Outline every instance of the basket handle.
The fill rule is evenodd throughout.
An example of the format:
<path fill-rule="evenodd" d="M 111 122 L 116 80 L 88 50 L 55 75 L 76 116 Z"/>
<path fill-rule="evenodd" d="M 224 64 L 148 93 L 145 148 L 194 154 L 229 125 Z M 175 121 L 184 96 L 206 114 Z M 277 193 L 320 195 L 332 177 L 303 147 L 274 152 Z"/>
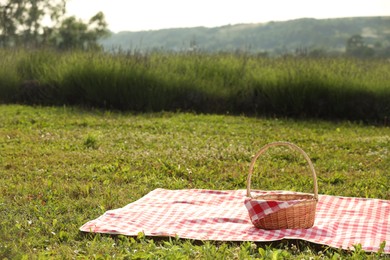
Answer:
<path fill-rule="evenodd" d="M 314 199 L 318 201 L 318 187 L 316 173 L 313 164 L 310 159 L 308 155 L 299 147 L 296 145 L 292 143 L 286 142 L 272 142 L 262 147 L 260 150 L 253 158 L 250 165 L 249 172 L 247 179 L 247 197 L 249 197 L 253 198 L 251 195 L 251 177 L 253 172 L 254 166 L 258 157 L 271 147 L 276 146 L 286 146 L 292 149 L 297 151 L 302 154 L 309 165 L 310 169 L 312 173 L 314 186 Z"/>

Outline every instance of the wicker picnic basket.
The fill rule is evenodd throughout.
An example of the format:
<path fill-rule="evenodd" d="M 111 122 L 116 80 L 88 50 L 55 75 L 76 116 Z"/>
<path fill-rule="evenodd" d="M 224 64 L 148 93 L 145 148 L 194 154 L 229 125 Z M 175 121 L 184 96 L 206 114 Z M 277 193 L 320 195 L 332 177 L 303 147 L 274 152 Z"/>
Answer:
<path fill-rule="evenodd" d="M 277 229 L 294 229 L 309 228 L 314 225 L 315 215 L 318 198 L 318 190 L 316 173 L 313 165 L 307 154 L 300 148 L 294 144 L 287 142 L 274 142 L 268 144 L 261 148 L 259 152 L 254 157 L 250 165 L 249 173 L 247 179 L 247 196 L 249 200 L 259 200 L 274 203 L 272 202 L 291 201 L 300 201 L 290 207 L 281 209 L 277 211 L 259 219 L 254 218 L 249 211 L 252 222 L 257 228 L 272 230 Z M 309 166 L 312 174 L 314 186 L 314 194 L 302 193 L 298 193 L 274 192 L 264 195 L 252 196 L 251 187 L 251 179 L 255 163 L 260 156 L 270 148 L 275 146 L 286 146 L 298 152 L 303 155 Z"/>

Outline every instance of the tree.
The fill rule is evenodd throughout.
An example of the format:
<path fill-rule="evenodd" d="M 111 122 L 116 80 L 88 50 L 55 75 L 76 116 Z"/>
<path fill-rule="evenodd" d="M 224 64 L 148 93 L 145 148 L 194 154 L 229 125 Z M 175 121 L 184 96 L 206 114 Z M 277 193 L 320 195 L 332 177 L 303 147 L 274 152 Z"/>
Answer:
<path fill-rule="evenodd" d="M 0 47 L 11 47 L 16 46 L 33 47 L 33 48 L 45 46 L 60 48 L 84 48 L 93 46 L 97 47 L 97 39 L 109 33 L 108 32 L 104 14 L 100 12 L 90 19 L 89 23 L 84 23 L 74 17 L 65 17 L 66 5 L 66 0 L 0 0 Z"/>
<path fill-rule="evenodd" d="M 0 4 L 0 42 L 1 46 L 5 46 L 10 44 L 15 41 L 15 37 L 17 30 L 19 20 L 23 12 L 23 9 L 21 1 L 14 1 L 14 3 L 3 3 L 3 0 Z"/>
<path fill-rule="evenodd" d="M 15 46 L 19 45 L 32 46 L 38 46 L 42 41 L 46 33 L 52 32 L 48 26 L 44 26 L 43 20 L 46 19 L 52 24 L 56 24 L 65 13 L 65 8 L 66 0 L 29 0 L 31 1 L 23 0 L 0 0 L 0 12 L 1 16 L 0 21 L 0 46 Z"/>
<path fill-rule="evenodd" d="M 346 49 L 346 53 L 347 55 L 361 58 L 367 58 L 372 57 L 375 55 L 375 51 L 371 48 L 366 45 L 362 36 L 360 35 L 353 35 L 347 40 Z"/>
<path fill-rule="evenodd" d="M 69 17 L 62 21 L 60 28 L 58 29 L 58 33 L 57 46 L 61 49 L 95 49 L 99 48 L 97 41 L 100 38 L 108 34 L 107 28 L 107 24 L 105 20 L 103 12 L 99 12 L 89 20 L 88 24 L 83 23 L 82 21 L 77 19 L 73 16 Z"/>

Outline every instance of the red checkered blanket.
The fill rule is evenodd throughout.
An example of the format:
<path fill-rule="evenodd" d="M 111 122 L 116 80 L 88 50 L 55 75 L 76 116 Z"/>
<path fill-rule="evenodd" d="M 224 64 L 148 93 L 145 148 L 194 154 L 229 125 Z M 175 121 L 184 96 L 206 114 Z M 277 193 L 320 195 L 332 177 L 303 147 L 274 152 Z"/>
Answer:
<path fill-rule="evenodd" d="M 282 209 L 286 209 L 299 203 L 304 201 L 306 200 L 294 200 L 284 201 L 268 200 L 260 199 L 246 198 L 244 202 L 247 209 L 250 217 L 253 224 L 253 222 L 263 218 L 266 216 L 276 212 Z"/>
<path fill-rule="evenodd" d="M 183 238 L 202 240 L 235 241 L 272 241 L 284 239 L 299 239 L 343 249 L 353 249 L 353 245 L 360 244 L 365 251 L 378 251 L 382 242 L 386 241 L 385 253 L 390 254 L 390 201 L 385 200 L 343 197 L 320 195 L 317 207 L 314 227 L 306 229 L 264 230 L 255 228 L 250 221 L 247 210 L 244 204 L 246 191 L 244 190 L 224 191 L 192 189 L 184 190 L 174 190 L 156 189 L 140 199 L 122 208 L 108 211 L 98 218 L 88 222 L 81 227 L 80 231 L 135 236 L 141 231 L 147 236 L 177 236 Z M 256 194 L 268 194 L 273 192 L 252 192 Z"/>

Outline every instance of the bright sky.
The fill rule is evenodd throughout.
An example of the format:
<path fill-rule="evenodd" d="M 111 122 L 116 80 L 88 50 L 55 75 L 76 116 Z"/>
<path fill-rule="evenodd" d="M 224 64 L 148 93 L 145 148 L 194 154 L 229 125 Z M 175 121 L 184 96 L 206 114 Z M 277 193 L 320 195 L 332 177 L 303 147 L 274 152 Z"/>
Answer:
<path fill-rule="evenodd" d="M 229 24 L 248 23 L 260 23 L 272 21 L 282 21 L 300 18 L 327 18 L 369 16 L 390 16 L 390 0 L 234 0 L 129 0 L 68 0 L 67 9 L 69 14 L 87 20 L 99 11 L 103 12 L 109 25 L 109 29 L 115 32 L 122 31 L 134 31 L 203 26 L 208 27 L 215 27 Z"/>

